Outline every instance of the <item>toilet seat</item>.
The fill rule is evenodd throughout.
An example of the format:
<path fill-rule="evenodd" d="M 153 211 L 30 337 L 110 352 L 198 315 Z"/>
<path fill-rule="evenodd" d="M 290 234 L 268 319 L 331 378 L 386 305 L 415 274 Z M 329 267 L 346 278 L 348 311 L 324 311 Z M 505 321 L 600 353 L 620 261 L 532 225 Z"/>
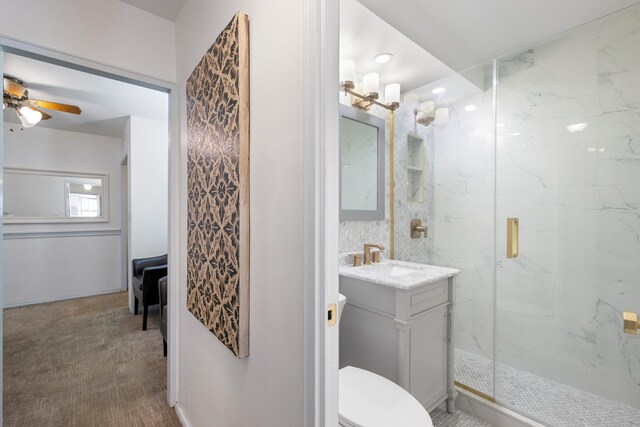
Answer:
<path fill-rule="evenodd" d="M 349 366 L 339 370 L 339 418 L 340 424 L 346 427 L 433 427 L 431 419 L 425 408 L 408 392 L 401 387 L 385 378 L 365 370 Z"/>

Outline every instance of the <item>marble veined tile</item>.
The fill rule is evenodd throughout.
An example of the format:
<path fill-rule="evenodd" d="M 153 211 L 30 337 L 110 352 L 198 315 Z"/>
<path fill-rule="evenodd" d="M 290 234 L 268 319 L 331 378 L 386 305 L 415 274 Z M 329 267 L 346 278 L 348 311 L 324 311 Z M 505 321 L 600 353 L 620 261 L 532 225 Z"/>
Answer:
<path fill-rule="evenodd" d="M 624 185 L 640 183 L 640 131 L 638 135 L 627 136 L 605 140 L 600 142 L 597 147 L 597 181 L 599 185 Z M 639 109 L 638 120 L 640 120 L 640 111 Z"/>

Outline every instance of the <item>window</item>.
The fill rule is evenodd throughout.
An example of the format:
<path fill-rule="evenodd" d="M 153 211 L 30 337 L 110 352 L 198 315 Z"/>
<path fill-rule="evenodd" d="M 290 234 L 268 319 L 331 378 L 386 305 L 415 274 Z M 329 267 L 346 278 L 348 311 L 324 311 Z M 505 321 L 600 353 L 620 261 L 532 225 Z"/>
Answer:
<path fill-rule="evenodd" d="M 91 194 L 69 193 L 69 213 L 71 217 L 96 217 L 100 216 L 100 196 L 97 194 Z"/>

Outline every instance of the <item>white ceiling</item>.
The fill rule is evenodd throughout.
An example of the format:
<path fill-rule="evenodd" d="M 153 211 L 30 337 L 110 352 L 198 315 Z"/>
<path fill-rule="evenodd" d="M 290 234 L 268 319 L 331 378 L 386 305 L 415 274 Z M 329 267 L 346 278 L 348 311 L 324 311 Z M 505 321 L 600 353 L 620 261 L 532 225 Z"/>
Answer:
<path fill-rule="evenodd" d="M 12 54 L 5 54 L 3 72 L 21 79 L 27 84 L 30 98 L 75 105 L 81 108 L 83 114 L 77 115 L 43 109 L 53 117 L 49 120 L 43 120 L 36 126 L 116 137 L 121 137 L 128 116 L 136 116 L 150 119 L 167 121 L 168 117 L 168 95 L 165 93 L 67 68 Z M 6 109 L 3 116 L 5 122 L 20 123 L 12 109 Z"/>
<path fill-rule="evenodd" d="M 359 74 L 375 71 L 380 73 L 380 82 L 389 83 L 399 82 L 403 92 L 417 88 L 431 82 L 452 74 L 453 70 L 437 59 L 432 55 L 361 4 L 354 0 L 341 0 L 340 19 L 340 59 L 354 59 Z M 394 54 L 393 59 L 385 64 L 379 64 L 374 61 L 375 55 L 386 52 Z"/>
<path fill-rule="evenodd" d="M 364 5 L 426 50 L 455 70 L 460 71 L 479 64 L 501 55 L 512 52 L 582 24 L 599 18 L 637 3 L 638 0 L 480 0 L 358 0 Z"/>
<path fill-rule="evenodd" d="M 184 0 L 119 0 L 121 1 L 148 12 L 168 20 L 175 22 L 184 3 Z"/>

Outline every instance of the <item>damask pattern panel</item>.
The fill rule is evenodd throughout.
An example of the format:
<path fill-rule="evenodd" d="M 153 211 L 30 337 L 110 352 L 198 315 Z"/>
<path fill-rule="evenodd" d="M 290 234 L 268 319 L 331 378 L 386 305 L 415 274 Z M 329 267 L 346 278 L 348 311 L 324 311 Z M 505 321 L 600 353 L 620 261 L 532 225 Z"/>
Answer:
<path fill-rule="evenodd" d="M 187 80 L 188 193 L 187 220 L 188 257 L 187 266 L 187 306 L 190 312 L 230 350 L 240 359 L 249 355 L 249 49 L 248 16 L 238 12 L 203 57 Z"/>

